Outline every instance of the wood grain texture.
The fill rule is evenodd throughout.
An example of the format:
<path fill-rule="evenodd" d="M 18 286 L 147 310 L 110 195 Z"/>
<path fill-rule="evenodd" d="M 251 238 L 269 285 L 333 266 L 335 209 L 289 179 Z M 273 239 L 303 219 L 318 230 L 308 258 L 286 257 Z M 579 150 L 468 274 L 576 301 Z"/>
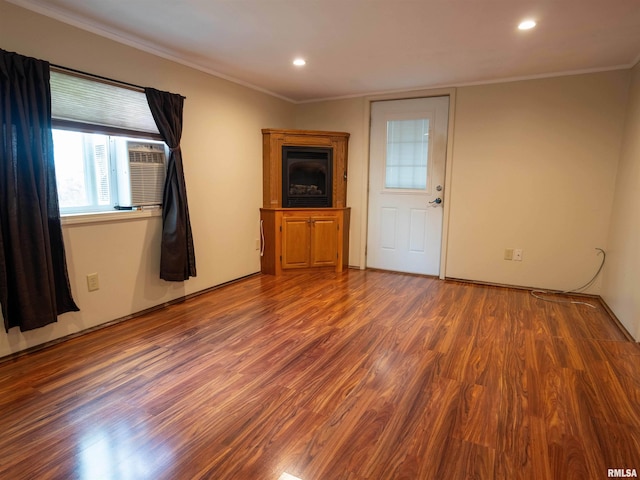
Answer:
<path fill-rule="evenodd" d="M 269 129 L 262 129 L 263 143 L 263 208 L 283 208 L 282 189 L 282 156 L 283 146 L 328 147 L 332 149 L 332 208 L 345 208 L 347 203 L 348 143 L 350 134 L 345 132 Z"/>
<path fill-rule="evenodd" d="M 340 274 L 324 271 L 281 276 L 254 276 L 169 307 L 0 364 L 0 479 L 200 479 L 279 480 L 284 472 L 304 480 L 477 479 L 607 479 L 607 468 L 640 468 L 640 346 L 628 342 L 603 307 L 552 304 L 534 298 L 526 291 L 382 272 L 349 270 Z"/>

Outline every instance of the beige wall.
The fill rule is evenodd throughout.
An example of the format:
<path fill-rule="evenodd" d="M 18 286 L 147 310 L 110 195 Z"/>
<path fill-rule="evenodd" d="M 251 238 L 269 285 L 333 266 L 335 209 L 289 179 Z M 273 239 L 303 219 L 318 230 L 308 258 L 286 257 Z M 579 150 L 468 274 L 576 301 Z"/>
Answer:
<path fill-rule="evenodd" d="M 368 122 L 366 125 L 364 115 L 365 101 L 363 97 L 297 105 L 295 128 L 315 130 L 343 131 L 350 133 L 349 143 L 348 162 L 347 203 L 351 210 L 349 265 L 353 267 L 360 267 L 361 244 L 364 240 L 363 235 L 366 235 L 366 225 L 362 221 L 366 216 L 366 189 L 366 180 L 368 160 L 367 132 Z"/>
<path fill-rule="evenodd" d="M 85 225 L 67 225 L 63 228 L 72 290 L 81 312 L 61 315 L 58 323 L 31 332 L 21 333 L 16 329 L 0 333 L 0 357 L 72 333 L 259 271 L 259 253 L 255 248 L 259 224 L 259 208 L 262 202 L 261 127 L 292 128 L 294 121 L 294 106 L 289 103 L 97 36 L 0 1 L 0 48 L 116 79 L 185 95 L 183 148 L 185 173 L 195 246 L 198 276 L 183 283 L 171 283 L 158 280 L 160 219 L 156 217 L 136 220 Z M 99 272 L 100 290 L 89 293 L 86 287 L 86 274 Z"/>
<path fill-rule="evenodd" d="M 453 153 L 450 224 L 446 276 L 450 277 L 548 289 L 567 290 L 581 286 L 589 280 L 598 268 L 600 260 L 595 247 L 607 249 L 608 232 L 626 103 L 629 73 L 625 70 L 602 73 L 460 88 L 457 93 L 455 131 Z M 523 262 L 504 261 L 504 248 L 523 248 Z M 599 293 L 599 280 L 589 292 Z"/>
<path fill-rule="evenodd" d="M 606 248 L 611 208 L 625 112 L 629 71 L 615 71 L 601 73 L 459 88 L 455 90 L 453 140 L 447 183 L 450 187 L 445 199 L 449 204 L 449 225 L 445 249 L 447 253 L 445 273 L 447 277 L 520 286 L 562 290 L 578 287 L 587 282 L 598 268 L 600 260 L 595 247 Z M 296 126 L 300 128 L 341 128 L 357 133 L 357 141 L 350 145 L 349 205 L 362 217 L 353 220 L 351 244 L 351 265 L 363 265 L 358 260 L 366 245 L 366 195 L 368 172 L 368 99 L 356 98 L 299 105 Z M 522 262 L 504 261 L 504 248 L 522 248 L 524 253 Z M 599 279 L 589 292 L 599 294 Z M 440 93 L 425 91 L 424 95 Z"/>
<path fill-rule="evenodd" d="M 604 299 L 635 339 L 640 341 L 640 131 L 640 63 L 633 69 L 623 141 L 623 145 L 617 177 L 610 232 L 608 244 L 609 250 L 604 272 L 602 295 Z"/>

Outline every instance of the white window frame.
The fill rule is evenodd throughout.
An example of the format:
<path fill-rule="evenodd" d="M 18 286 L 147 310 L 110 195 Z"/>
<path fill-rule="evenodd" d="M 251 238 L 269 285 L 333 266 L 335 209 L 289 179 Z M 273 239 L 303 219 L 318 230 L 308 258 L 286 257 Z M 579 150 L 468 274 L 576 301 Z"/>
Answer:
<path fill-rule="evenodd" d="M 108 178 L 108 191 L 110 202 L 106 204 L 100 204 L 98 180 L 96 176 L 96 162 L 93 149 L 95 145 L 87 133 L 71 129 L 61 129 L 53 128 L 54 154 L 56 166 L 56 174 L 58 185 L 59 206 L 61 214 L 71 214 L 107 211 L 113 211 L 113 201 L 117 196 L 117 188 L 114 181 L 111 157 L 109 150 L 110 137 L 102 134 L 105 138 L 104 144 L 105 148 L 106 173 Z M 60 146 L 59 142 L 64 142 L 64 132 L 82 135 L 81 139 L 77 139 L 83 153 L 75 152 L 74 159 L 80 157 L 84 168 L 84 182 L 87 205 L 70 207 L 66 206 L 62 196 L 67 193 L 59 184 L 65 180 L 60 169 L 65 162 L 65 148 Z"/>

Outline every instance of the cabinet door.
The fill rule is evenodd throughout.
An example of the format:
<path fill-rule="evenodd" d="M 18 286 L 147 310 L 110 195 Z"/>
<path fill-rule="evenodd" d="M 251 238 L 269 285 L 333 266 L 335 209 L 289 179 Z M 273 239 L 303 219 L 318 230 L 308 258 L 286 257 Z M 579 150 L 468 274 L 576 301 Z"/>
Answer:
<path fill-rule="evenodd" d="M 310 266 L 335 266 L 337 263 L 338 247 L 338 227 L 339 225 L 337 216 L 316 216 L 311 218 L 311 253 Z"/>
<path fill-rule="evenodd" d="M 284 217 L 282 221 L 282 268 L 301 268 L 309 266 L 310 225 L 310 221 L 309 217 Z"/>

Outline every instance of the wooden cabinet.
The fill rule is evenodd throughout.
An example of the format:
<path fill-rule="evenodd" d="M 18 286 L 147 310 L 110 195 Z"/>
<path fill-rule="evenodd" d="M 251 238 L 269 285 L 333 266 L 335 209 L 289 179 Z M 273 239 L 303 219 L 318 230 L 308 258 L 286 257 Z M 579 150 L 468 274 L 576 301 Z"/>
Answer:
<path fill-rule="evenodd" d="M 306 216 L 305 212 L 298 212 L 302 215 L 284 215 L 282 221 L 282 268 L 301 268 L 323 266 L 337 266 L 338 254 L 338 237 L 340 233 L 340 224 L 336 215 L 312 215 Z"/>
<path fill-rule="evenodd" d="M 348 266 L 348 237 L 350 213 L 350 208 L 296 209 L 261 209 L 262 254 L 261 269 L 263 273 L 278 275 L 287 270 L 307 268 L 328 267 L 340 272 Z"/>
<path fill-rule="evenodd" d="M 301 268 L 310 266 L 310 254 L 311 230 L 310 217 L 302 216 L 290 216 L 282 219 L 282 234 L 281 238 L 282 248 L 281 262 L 282 268 Z"/>
<path fill-rule="evenodd" d="M 263 129 L 263 208 L 279 208 L 283 206 L 282 201 L 282 147 L 289 146 L 325 147 L 332 149 L 332 170 L 333 174 L 332 189 L 332 207 L 341 208 L 346 207 L 348 142 L 350 134 L 345 132 L 269 129 Z"/>
<path fill-rule="evenodd" d="M 348 266 L 350 208 L 346 207 L 348 145 L 349 133 L 343 132 L 273 129 L 263 129 L 263 207 L 261 211 L 261 273 L 278 275 L 284 272 L 308 268 L 330 268 L 339 273 Z M 330 149 L 330 169 L 331 201 L 329 206 L 312 203 L 313 208 L 283 208 L 283 148 L 288 152 L 292 146 L 303 149 Z"/>
<path fill-rule="evenodd" d="M 311 233 L 310 246 L 309 267 L 330 266 L 336 266 L 338 263 L 338 258 L 340 254 L 340 248 L 338 247 L 340 235 L 340 223 L 337 216 L 312 216 L 310 219 L 310 229 Z"/>

